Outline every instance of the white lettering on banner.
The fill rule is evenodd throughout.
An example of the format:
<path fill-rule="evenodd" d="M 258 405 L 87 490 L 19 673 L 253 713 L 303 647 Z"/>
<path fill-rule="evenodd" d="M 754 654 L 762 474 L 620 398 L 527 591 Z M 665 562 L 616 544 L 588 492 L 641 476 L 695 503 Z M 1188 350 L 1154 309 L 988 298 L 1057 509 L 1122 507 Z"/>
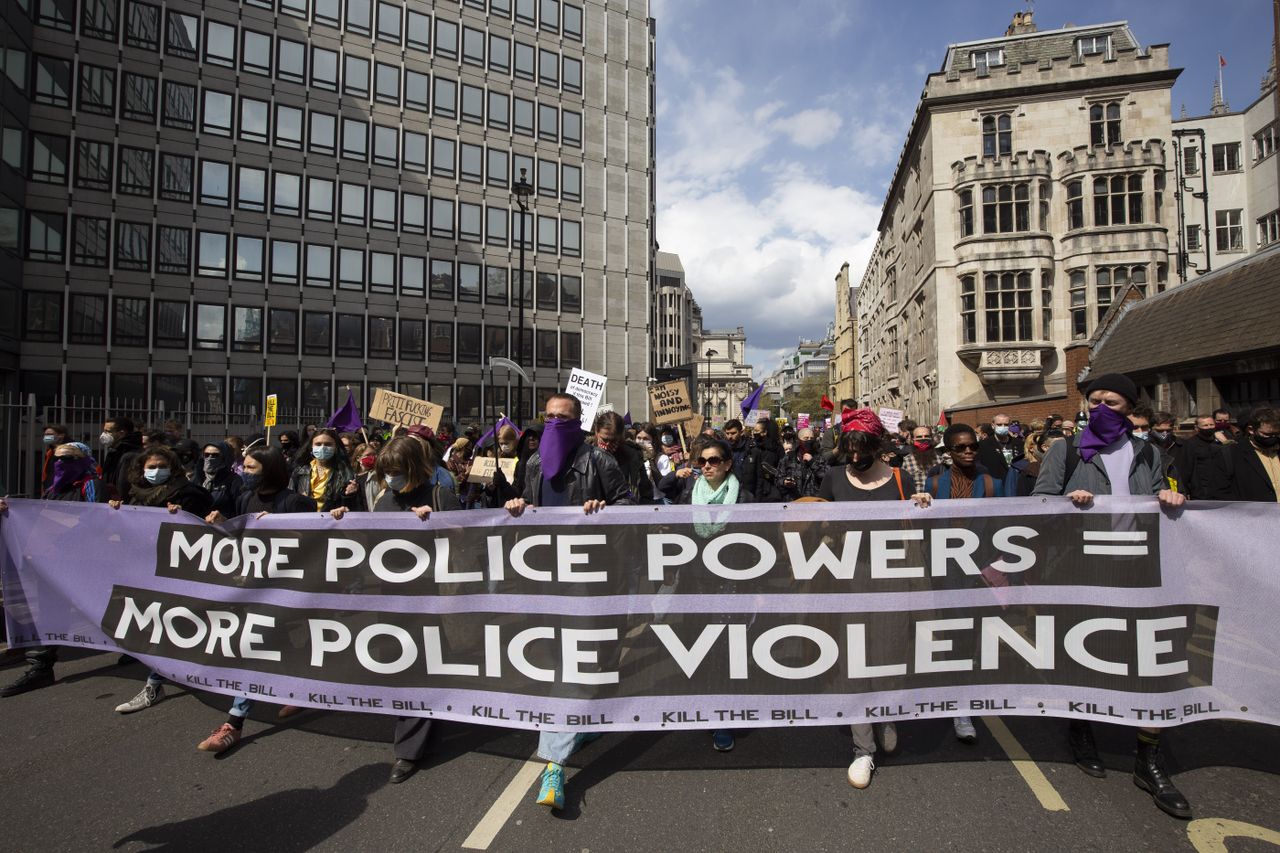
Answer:
<path fill-rule="evenodd" d="M 126 596 L 123 601 L 122 613 L 112 634 L 117 640 L 129 636 L 134 625 L 140 633 L 150 629 L 149 642 L 157 646 L 163 639 L 179 648 L 195 648 L 209 633 L 209 621 L 216 620 L 220 637 L 225 635 L 227 611 L 211 610 L 200 616 L 187 607 L 175 607 L 165 611 L 159 601 L 153 601 L 143 609 L 139 608 L 133 596 Z M 257 648 L 265 641 L 258 629 L 275 628 L 275 617 L 246 611 L 240 639 L 239 654 L 240 658 L 280 661 L 281 652 Z M 178 617 L 197 627 L 195 633 L 189 637 L 182 634 L 174 623 Z M 217 638 L 211 637 L 206 650 L 211 654 Z M 231 657 L 228 645 L 223 643 L 224 655 Z"/>

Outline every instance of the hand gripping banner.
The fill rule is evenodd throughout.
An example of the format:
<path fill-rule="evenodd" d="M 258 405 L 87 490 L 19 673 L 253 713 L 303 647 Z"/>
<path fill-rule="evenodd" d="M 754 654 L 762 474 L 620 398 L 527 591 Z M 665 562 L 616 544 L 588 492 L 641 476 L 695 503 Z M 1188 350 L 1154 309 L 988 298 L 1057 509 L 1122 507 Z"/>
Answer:
<path fill-rule="evenodd" d="M 1160 726 L 1216 717 L 1280 723 L 1280 672 L 1275 664 L 1274 615 L 1280 611 L 1280 506 L 1200 502 L 1168 515 L 1150 498 L 1102 498 L 1085 511 L 1060 498 L 943 501 L 921 510 L 906 502 L 693 507 L 613 507 L 590 517 L 575 509 L 533 510 L 516 520 L 501 510 L 436 513 L 423 523 L 406 514 L 282 515 L 212 527 L 193 517 L 152 509 L 16 500 L 1 521 L 4 608 L 12 645 L 56 644 L 130 653 L 179 685 L 311 707 L 436 717 L 531 729 L 647 730 L 831 724 L 991 713 L 1086 718 Z"/>

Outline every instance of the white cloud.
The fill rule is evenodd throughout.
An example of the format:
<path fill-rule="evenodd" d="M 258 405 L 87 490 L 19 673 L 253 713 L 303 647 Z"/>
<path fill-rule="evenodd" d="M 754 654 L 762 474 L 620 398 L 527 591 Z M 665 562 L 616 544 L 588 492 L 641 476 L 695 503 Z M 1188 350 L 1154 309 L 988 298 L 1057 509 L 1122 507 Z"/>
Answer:
<path fill-rule="evenodd" d="M 808 149 L 814 149 L 822 146 L 835 139 L 843 124 L 841 116 L 833 110 L 824 108 L 803 110 L 785 118 L 776 121 L 773 126 L 789 137 L 795 145 Z"/>

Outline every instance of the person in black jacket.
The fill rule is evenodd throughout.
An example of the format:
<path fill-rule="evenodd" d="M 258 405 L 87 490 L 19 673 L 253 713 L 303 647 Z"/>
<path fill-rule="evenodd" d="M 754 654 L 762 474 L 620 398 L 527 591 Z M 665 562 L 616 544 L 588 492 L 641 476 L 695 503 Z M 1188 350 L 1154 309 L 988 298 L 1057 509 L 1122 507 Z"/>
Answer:
<path fill-rule="evenodd" d="M 354 485 L 355 477 L 347 453 L 343 450 L 338 433 L 328 427 L 316 430 L 304 452 L 296 456 L 289 483 L 290 489 L 315 501 L 320 512 L 352 504 L 353 496 L 348 487 Z"/>
<path fill-rule="evenodd" d="M 627 489 L 634 504 L 649 504 L 653 502 L 653 491 L 652 484 L 647 475 L 642 451 L 637 445 L 625 439 L 626 425 L 622 417 L 615 412 L 610 411 L 597 414 L 593 425 L 591 442 L 597 448 L 613 456 L 624 478 Z"/>
<path fill-rule="evenodd" d="M 157 445 L 135 454 L 129 474 L 129 496 L 127 501 L 116 498 L 110 500 L 109 505 L 116 510 L 127 502 L 130 506 L 165 507 L 171 514 L 182 510 L 203 519 L 212 509 L 212 498 L 206 490 L 187 479 L 182 462 L 174 451 L 162 445 Z"/>
<path fill-rule="evenodd" d="M 1176 436 L 1176 418 L 1172 413 L 1161 411 L 1151 415 L 1151 431 L 1150 438 L 1151 444 L 1159 450 L 1166 479 L 1171 487 L 1183 493 L 1188 490 L 1184 479 L 1185 464 L 1183 460 L 1185 452 L 1185 443 Z"/>
<path fill-rule="evenodd" d="M 102 477 L 113 498 L 127 500 L 129 496 L 129 485 L 130 469 L 136 455 L 142 451 L 143 445 L 141 433 L 137 431 L 132 420 L 126 417 L 116 417 L 106 421 L 99 439 L 106 453 L 102 461 Z"/>
<path fill-rule="evenodd" d="M 236 453 L 226 442 L 214 442 L 205 445 L 202 450 L 199 473 L 196 478 L 202 488 L 209 492 L 212 500 L 212 509 L 219 511 L 225 516 L 235 516 L 236 501 L 242 489 L 242 480 L 231 468 Z"/>
<path fill-rule="evenodd" d="M 778 425 L 773 419 L 765 418 L 758 421 L 752 428 L 752 443 L 758 454 L 757 468 L 758 472 L 753 494 L 758 502 L 775 502 L 781 500 L 779 489 L 779 465 L 783 454 Z"/>
<path fill-rule="evenodd" d="M 979 441 L 978 461 L 993 477 L 1002 482 L 1006 479 L 1011 465 L 1024 456 L 1023 443 L 1011 435 L 1011 418 L 1005 414 L 998 414 L 993 418 L 991 428 L 992 434 Z"/>
<path fill-rule="evenodd" d="M 1213 416 L 1203 415 L 1196 418 L 1196 435 L 1186 443 L 1182 459 L 1187 467 L 1183 473 L 1187 487 L 1186 492 L 1193 500 L 1231 500 L 1235 497 L 1232 485 L 1233 475 L 1229 468 L 1231 459 L 1227 452 L 1228 446 L 1221 443 L 1217 437 L 1217 429 Z"/>
<path fill-rule="evenodd" d="M 46 500 L 81 502 L 104 502 L 107 498 L 106 490 L 96 472 L 96 461 L 92 458 L 89 447 L 81 443 L 62 443 L 53 448 L 48 467 L 49 472 L 48 485 L 41 496 Z M 26 671 L 15 680 L 0 688 L 0 698 L 19 695 L 54 683 L 54 666 L 58 657 L 57 646 L 35 646 L 25 649 Z M 7 512 L 5 501 L 0 497 L 0 516 Z"/>
<path fill-rule="evenodd" d="M 1274 503 L 1280 500 L 1280 410 L 1268 406 L 1253 410 L 1245 424 L 1245 434 L 1226 451 L 1231 455 L 1232 485 L 1235 500 Z"/>

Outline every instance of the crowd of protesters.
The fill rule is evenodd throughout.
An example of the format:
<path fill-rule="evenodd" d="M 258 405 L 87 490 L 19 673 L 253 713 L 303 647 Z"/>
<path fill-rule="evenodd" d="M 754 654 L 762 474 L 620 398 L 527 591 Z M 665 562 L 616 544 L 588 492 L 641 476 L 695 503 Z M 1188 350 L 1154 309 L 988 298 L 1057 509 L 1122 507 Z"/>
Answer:
<path fill-rule="evenodd" d="M 154 507 L 194 514 L 213 524 L 239 516 L 320 511 L 339 522 L 350 512 L 409 512 L 424 522 L 441 511 L 502 508 L 517 517 L 528 507 L 581 507 L 588 515 L 614 505 L 651 504 L 727 505 L 803 501 L 907 501 L 925 509 L 935 500 L 1060 495 L 1083 507 L 1099 495 L 1151 495 L 1167 508 L 1192 500 L 1276 501 L 1280 491 L 1280 410 L 1260 407 L 1238 426 L 1223 409 L 1196 419 L 1194 433 L 1179 435 L 1173 415 L 1140 406 L 1138 390 L 1128 378 L 1114 374 L 1095 378 L 1087 389 L 1087 410 L 1069 418 L 1054 414 L 1023 424 L 1003 414 L 976 426 L 956 422 L 941 430 L 903 420 L 891 434 L 874 412 L 847 399 L 828 430 L 794 429 L 765 418 L 747 426 L 737 419 L 690 437 L 676 427 L 636 422 L 606 411 L 584 426 L 578 399 L 561 393 L 550 397 L 538 422 L 521 429 L 505 417 L 491 429 L 416 426 L 390 433 L 349 433 L 315 426 L 280 433 L 274 445 L 257 435 L 198 444 L 174 421 L 148 432 L 123 416 L 105 421 L 97 449 L 71 439 L 63 426 L 46 426 L 40 488 L 43 499 Z M 1190 817 L 1190 806 L 1165 772 L 1159 751 L 1159 729 L 1139 728 L 1133 779 L 1170 815 Z M 594 733 L 543 731 L 537 753 L 547 763 L 536 800 L 557 810 L 564 805 L 564 764 Z M 852 725 L 853 755 L 847 778 L 856 789 L 870 785 L 877 753 L 892 754 L 898 747 L 895 725 Z M 404 716 L 395 725 L 392 783 L 414 775 L 426 751 L 431 720 Z M 56 647 L 28 648 L 26 672 L 0 692 L 8 697 L 53 684 Z M 1105 775 L 1089 722 L 1071 721 L 1067 737 L 1076 766 L 1091 776 Z M 197 748 L 222 753 L 238 743 L 251 702 L 238 697 L 223 722 Z M 137 695 L 115 709 L 122 714 L 141 711 L 164 699 L 163 679 L 153 672 Z M 953 720 L 957 739 L 974 744 L 978 736 L 971 718 Z M 712 747 L 725 752 L 736 745 L 733 730 L 714 730 Z M 472 476 L 480 459 L 494 459 L 490 476 Z"/>

